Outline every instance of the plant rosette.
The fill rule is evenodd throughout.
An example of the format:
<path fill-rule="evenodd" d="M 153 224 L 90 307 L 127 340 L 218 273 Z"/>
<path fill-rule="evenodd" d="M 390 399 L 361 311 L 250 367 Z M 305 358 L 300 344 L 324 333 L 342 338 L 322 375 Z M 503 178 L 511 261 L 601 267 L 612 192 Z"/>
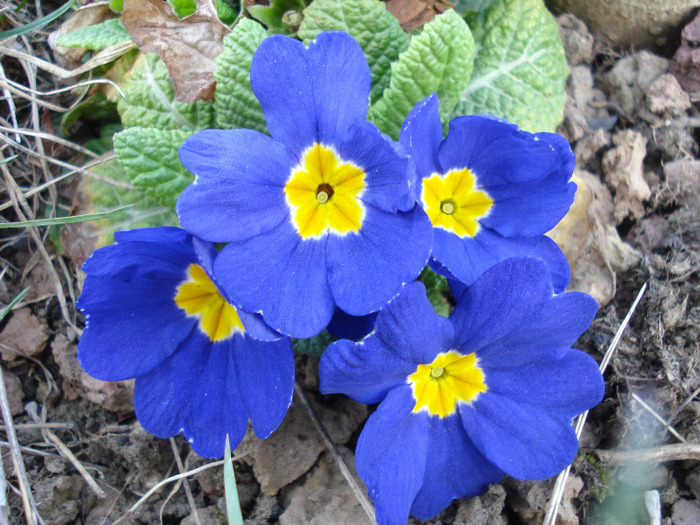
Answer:
<path fill-rule="evenodd" d="M 549 271 L 542 261 L 531 258 L 514 258 L 491 267 L 465 291 L 448 319 L 434 313 L 421 283 L 410 284 L 378 314 L 374 331 L 359 342 L 340 340 L 328 346 L 320 361 L 320 387 L 323 394 L 341 393 L 366 404 L 380 403 L 363 428 L 356 447 L 356 470 L 366 484 L 380 525 L 405 525 L 410 513 L 420 519 L 430 519 L 456 498 L 478 495 L 506 474 L 519 479 L 542 479 L 555 475 L 572 462 L 579 446 L 571 420 L 601 401 L 605 386 L 596 362 L 585 353 L 570 347 L 589 325 L 598 309 L 594 298 L 579 292 L 554 295 Z"/>

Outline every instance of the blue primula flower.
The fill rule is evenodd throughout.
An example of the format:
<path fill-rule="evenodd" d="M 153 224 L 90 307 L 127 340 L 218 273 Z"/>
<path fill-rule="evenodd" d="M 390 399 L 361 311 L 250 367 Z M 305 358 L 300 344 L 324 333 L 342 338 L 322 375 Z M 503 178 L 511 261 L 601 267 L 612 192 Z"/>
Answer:
<path fill-rule="evenodd" d="M 431 95 L 416 105 L 403 124 L 399 141 L 410 154 L 415 164 L 418 180 L 415 189 L 416 197 L 427 213 L 435 229 L 431 266 L 438 272 L 469 285 L 486 270 L 498 262 L 515 256 L 531 256 L 544 260 L 550 268 L 555 291 L 564 291 L 569 279 L 569 268 L 565 257 L 554 241 L 543 235 L 555 226 L 567 212 L 575 197 L 576 185 L 571 180 L 575 159 L 568 143 L 563 137 L 550 133 L 532 134 L 518 129 L 515 125 L 494 117 L 482 115 L 457 117 L 450 122 L 448 136 L 443 141 L 437 95 Z"/>
<path fill-rule="evenodd" d="M 262 438 L 269 436 L 281 422 L 291 403 L 294 380 L 294 361 L 291 342 L 266 326 L 259 315 L 249 314 L 234 307 L 224 297 L 212 277 L 211 266 L 217 250 L 177 228 L 161 227 L 119 232 L 115 235 L 116 244 L 96 250 L 83 266 L 87 275 L 78 305 L 86 318 L 86 327 L 78 345 L 78 357 L 85 371 L 98 379 L 112 381 L 135 378 L 134 403 L 137 417 L 146 430 L 164 439 L 182 432 L 201 457 L 219 457 L 223 455 L 225 436 L 229 434 L 232 448 L 238 444 L 246 431 L 250 419 L 257 435 Z"/>
<path fill-rule="evenodd" d="M 410 195 L 408 158 L 367 120 L 370 72 L 360 46 L 346 33 L 321 33 L 307 48 L 297 40 L 277 35 L 265 39 L 255 53 L 251 67 L 251 86 L 265 114 L 270 136 L 246 129 L 200 131 L 185 141 L 180 150 L 180 160 L 197 177 L 178 199 L 177 211 L 183 228 L 210 242 L 227 242 L 213 266 L 218 282 L 244 311 L 259 312 L 272 328 L 294 337 L 312 337 L 328 324 L 337 306 L 351 316 L 364 316 L 380 309 L 404 284 L 416 278 L 429 258 L 433 235 L 430 220 Z"/>
<path fill-rule="evenodd" d="M 554 295 L 549 272 L 543 261 L 530 258 L 515 258 L 495 265 L 469 287 L 448 319 L 434 313 L 421 283 L 410 284 L 378 314 L 374 332 L 358 343 L 342 340 L 330 345 L 320 360 L 321 392 L 342 393 L 362 403 L 380 403 L 363 428 L 356 447 L 357 470 L 375 504 L 378 524 L 404 525 L 410 513 L 423 520 L 435 516 L 455 498 L 478 495 L 505 473 L 519 479 L 540 479 L 556 475 L 573 460 L 578 446 L 571 419 L 595 405 L 603 398 L 604 382 L 594 359 L 570 346 L 589 325 L 598 307 L 594 299 L 580 292 Z"/>

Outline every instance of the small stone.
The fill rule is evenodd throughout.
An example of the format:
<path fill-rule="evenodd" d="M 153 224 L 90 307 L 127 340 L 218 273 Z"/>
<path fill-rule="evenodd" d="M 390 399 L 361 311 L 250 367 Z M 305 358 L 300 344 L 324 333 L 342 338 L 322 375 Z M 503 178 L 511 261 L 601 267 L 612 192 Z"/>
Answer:
<path fill-rule="evenodd" d="M 604 85 L 611 100 L 619 104 L 623 111 L 630 115 L 636 114 L 639 108 L 643 107 L 642 102 L 645 94 L 654 80 L 668 72 L 671 61 L 647 51 L 642 51 L 630 55 L 619 60 L 610 71 L 603 76 Z"/>
<path fill-rule="evenodd" d="M 490 485 L 487 492 L 479 496 L 465 499 L 460 502 L 458 510 L 453 525 L 508 525 L 507 517 L 503 514 L 505 503 L 506 494 L 505 490 L 502 486 L 498 485 Z"/>
<path fill-rule="evenodd" d="M 700 505 L 697 500 L 695 501 L 680 499 L 673 505 L 671 513 L 673 525 L 697 525 L 700 521 Z"/>
<path fill-rule="evenodd" d="M 651 253 L 669 234 L 671 227 L 667 219 L 659 215 L 654 214 L 638 221 L 630 231 L 626 237 L 627 241 L 640 249 L 647 254 Z"/>
<path fill-rule="evenodd" d="M 697 204 L 700 200 L 700 161 L 695 159 L 682 159 L 666 163 L 663 167 L 667 187 L 673 200 L 677 203 L 683 205 Z"/>
<path fill-rule="evenodd" d="M 672 71 L 686 91 L 693 92 L 700 90 L 700 48 L 697 47 L 700 42 L 700 13 L 683 30 L 681 36 L 681 45 L 674 55 L 672 65 Z"/>
<path fill-rule="evenodd" d="M 40 515 L 51 518 L 49 522 L 53 525 L 66 525 L 76 523 L 80 510 L 80 496 L 83 486 L 82 478 L 78 475 L 58 476 L 38 481 L 32 485 L 33 494 Z"/>
<path fill-rule="evenodd" d="M 591 63 L 593 56 L 593 46 L 594 40 L 584 22 L 579 19 L 573 14 L 567 13 L 555 18 L 559 27 L 560 35 L 565 48 L 567 62 L 574 65 L 583 63 L 587 64 Z"/>
<path fill-rule="evenodd" d="M 91 377 L 84 371 L 81 375 L 81 382 L 87 390 L 86 396 L 88 400 L 98 404 L 107 410 L 120 414 L 127 414 L 133 411 L 133 392 L 134 380 L 112 382 L 102 381 Z"/>
<path fill-rule="evenodd" d="M 0 342 L 4 345 L 18 352 L 17 354 L 7 351 L 2 351 L 2 358 L 6 361 L 10 361 L 20 356 L 34 356 L 42 352 L 46 346 L 49 337 L 48 326 L 46 321 L 33 315 L 30 308 L 24 307 L 14 311 L 11 317 L 0 335 Z"/>
<path fill-rule="evenodd" d="M 651 198 L 651 190 L 644 178 L 643 162 L 646 155 L 646 140 L 642 134 L 632 130 L 625 130 L 617 133 L 613 136 L 613 142 L 616 146 L 605 153 L 603 157 L 602 164 L 608 185 L 615 190 L 615 209 L 614 218 L 617 225 L 630 215 L 636 218 L 641 218 L 646 214 L 642 202 Z"/>
<path fill-rule="evenodd" d="M 8 401 L 11 413 L 14 416 L 19 415 L 24 413 L 23 401 L 24 395 L 20 379 L 13 373 L 4 369 L 3 370 L 3 375 L 5 382 L 5 386 L 7 393 Z"/>
<path fill-rule="evenodd" d="M 674 76 L 670 74 L 664 74 L 652 82 L 646 94 L 647 108 L 652 112 L 664 117 L 679 116 L 692 106 L 689 95 L 682 88 Z"/>

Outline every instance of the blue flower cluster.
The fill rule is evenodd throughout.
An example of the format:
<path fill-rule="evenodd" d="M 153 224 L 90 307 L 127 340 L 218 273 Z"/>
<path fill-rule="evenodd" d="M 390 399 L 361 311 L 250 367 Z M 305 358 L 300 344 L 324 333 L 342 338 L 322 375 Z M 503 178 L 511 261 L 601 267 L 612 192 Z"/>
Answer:
<path fill-rule="evenodd" d="M 274 432 L 292 402 L 294 362 L 290 337 L 309 338 L 327 328 L 342 339 L 328 346 L 319 365 L 323 393 L 343 393 L 362 403 L 379 404 L 358 439 L 356 464 L 375 504 L 379 524 L 404 524 L 411 514 L 428 519 L 456 498 L 478 494 L 505 473 L 524 480 L 554 476 L 572 461 L 578 446 L 570 421 L 602 399 L 603 382 L 594 360 L 570 346 L 590 324 L 598 305 L 586 294 L 563 292 L 568 282 L 568 263 L 557 246 L 543 235 L 561 219 L 572 203 L 576 186 L 570 181 L 574 159 L 567 141 L 551 133 L 530 134 L 505 121 L 484 115 L 454 118 L 444 139 L 435 94 L 418 103 L 403 125 L 397 144 L 366 120 L 371 76 L 360 46 L 344 32 L 321 33 L 308 47 L 283 35 L 266 38 L 254 54 L 250 83 L 265 114 L 269 135 L 246 129 L 199 131 L 180 148 L 180 160 L 196 177 L 178 199 L 177 212 L 182 228 L 152 228 L 118 233 L 114 245 L 97 250 L 85 264 L 86 280 L 78 306 L 86 316 L 86 328 L 79 344 L 79 360 L 88 373 L 103 380 L 135 379 L 135 412 L 145 429 L 162 438 L 182 433 L 202 457 L 221 457 L 226 433 L 235 447 L 250 423 L 262 439 Z M 449 279 L 457 305 L 448 319 L 435 314 L 420 283 L 414 282 L 426 264 Z"/>

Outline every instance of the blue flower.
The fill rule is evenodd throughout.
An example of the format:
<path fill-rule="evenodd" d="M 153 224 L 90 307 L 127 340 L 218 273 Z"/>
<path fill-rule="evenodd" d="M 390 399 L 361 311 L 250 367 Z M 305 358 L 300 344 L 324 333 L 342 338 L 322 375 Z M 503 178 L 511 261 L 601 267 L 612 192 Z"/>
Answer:
<path fill-rule="evenodd" d="M 569 268 L 565 257 L 556 244 L 544 234 L 554 227 L 567 212 L 575 196 L 576 184 L 570 181 L 574 166 L 574 156 L 567 141 L 559 135 L 548 133 L 528 133 L 503 120 L 483 115 L 457 117 L 450 122 L 448 136 L 443 140 L 436 95 L 431 95 L 416 105 L 403 124 L 400 142 L 410 154 L 415 164 L 418 180 L 415 190 L 416 197 L 428 214 L 435 229 L 431 266 L 439 273 L 468 285 L 486 270 L 498 262 L 515 256 L 529 256 L 543 259 L 550 268 L 555 291 L 564 291 L 569 279 Z"/>
<path fill-rule="evenodd" d="M 281 422 L 291 403 L 294 380 L 294 359 L 290 341 L 267 327 L 260 317 L 237 309 L 224 298 L 212 277 L 211 266 L 217 253 L 211 244 L 203 242 L 177 228 L 161 227 L 120 232 L 115 235 L 116 244 L 99 249 L 85 263 L 83 268 L 87 275 L 78 305 L 86 318 L 86 327 L 78 346 L 78 357 L 85 372 L 99 379 L 113 381 L 135 378 L 134 401 L 136 415 L 144 428 L 159 437 L 168 438 L 182 432 L 201 457 L 219 457 L 223 455 L 225 438 L 229 433 L 232 449 L 241 441 L 250 419 L 257 435 L 262 438 L 269 436 Z"/>
<path fill-rule="evenodd" d="M 434 313 L 421 283 L 410 284 L 378 314 L 374 332 L 358 343 L 342 340 L 331 344 L 320 359 L 321 393 L 343 393 L 362 403 L 380 403 L 362 430 L 356 449 L 357 470 L 375 504 L 378 524 L 403 525 L 410 514 L 424 520 L 436 515 L 455 498 L 478 495 L 505 473 L 519 479 L 540 479 L 556 475 L 572 461 L 578 449 L 572 419 L 601 400 L 605 384 L 593 358 L 570 346 L 589 325 L 598 306 L 590 296 L 576 292 L 554 295 L 549 272 L 543 261 L 530 258 L 514 258 L 493 266 L 466 290 L 448 320 Z"/>
<path fill-rule="evenodd" d="M 297 40 L 278 35 L 265 39 L 254 55 L 250 72 L 252 88 L 264 111 L 270 136 L 246 129 L 200 131 L 187 139 L 180 150 L 180 160 L 197 177 L 178 199 L 177 211 L 183 228 L 210 242 L 229 243 L 221 252 L 213 267 L 219 284 L 244 311 L 260 312 L 267 323 L 280 332 L 300 339 L 318 334 L 330 321 L 336 306 L 351 316 L 363 316 L 379 310 L 406 283 L 416 278 L 429 258 L 433 235 L 429 219 L 411 196 L 408 177 L 409 159 L 367 120 L 370 70 L 358 44 L 346 33 L 322 33 L 306 47 Z"/>

